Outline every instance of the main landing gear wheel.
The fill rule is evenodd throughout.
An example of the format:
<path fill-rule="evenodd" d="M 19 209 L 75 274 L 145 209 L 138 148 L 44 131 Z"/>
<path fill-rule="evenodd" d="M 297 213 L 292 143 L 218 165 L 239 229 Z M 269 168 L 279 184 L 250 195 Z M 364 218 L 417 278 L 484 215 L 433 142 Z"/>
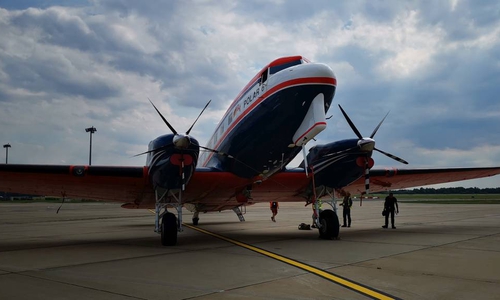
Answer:
<path fill-rule="evenodd" d="M 339 220 L 337 215 L 334 211 L 330 210 L 325 210 L 320 212 L 319 221 L 321 225 L 319 229 L 320 238 L 325 239 L 337 239 L 339 235 L 339 229 L 340 225 Z"/>
<path fill-rule="evenodd" d="M 162 218 L 161 229 L 161 242 L 163 246 L 172 246 L 176 245 L 177 239 L 178 226 L 177 225 L 177 219 L 173 213 L 166 212 Z"/>
<path fill-rule="evenodd" d="M 192 218 L 192 224 L 196 226 L 197 226 L 199 222 L 199 218 Z"/>

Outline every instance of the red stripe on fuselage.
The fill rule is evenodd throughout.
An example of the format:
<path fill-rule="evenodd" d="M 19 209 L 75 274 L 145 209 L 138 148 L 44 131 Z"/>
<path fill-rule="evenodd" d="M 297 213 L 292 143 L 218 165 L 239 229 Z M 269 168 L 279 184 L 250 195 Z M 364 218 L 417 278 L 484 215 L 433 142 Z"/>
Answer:
<path fill-rule="evenodd" d="M 306 78 L 299 78 L 290 80 L 279 84 L 273 87 L 267 91 L 242 112 L 231 124 L 225 131 L 216 144 L 212 149 L 216 149 L 224 140 L 236 125 L 245 117 L 258 105 L 264 101 L 269 97 L 274 94 L 284 89 L 291 87 L 307 84 L 324 84 L 329 85 L 336 86 L 337 84 L 336 78 L 326 77 L 310 77 Z M 213 151 L 203 163 L 203 167 L 208 163 L 214 154 Z M 239 97 L 237 102 L 239 102 Z"/>

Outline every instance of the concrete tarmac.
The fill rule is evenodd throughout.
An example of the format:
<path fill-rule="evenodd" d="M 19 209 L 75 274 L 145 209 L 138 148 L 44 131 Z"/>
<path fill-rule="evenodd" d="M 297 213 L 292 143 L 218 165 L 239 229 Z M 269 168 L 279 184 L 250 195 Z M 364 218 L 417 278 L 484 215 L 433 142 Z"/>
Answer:
<path fill-rule="evenodd" d="M 0 299 L 276 299 L 370 299 L 367 296 L 303 270 L 203 233 L 187 228 L 178 236 L 178 246 L 164 248 L 154 230 L 154 216 L 148 210 L 126 210 L 113 203 L 66 203 L 57 215 L 58 203 L 35 203 L 21 204 L 0 202 Z M 382 200 L 365 200 L 361 208 L 356 200 L 352 212 L 352 228 L 341 228 L 341 239 L 328 241 L 319 239 L 317 230 L 305 231 L 298 230 L 298 223 L 311 223 L 311 209 L 300 203 L 281 203 L 276 223 L 272 222 L 268 203 L 247 207 L 246 222 L 239 222 L 233 211 L 200 215 L 200 228 L 228 237 L 321 269 L 399 299 L 500 299 L 500 205 L 469 204 L 465 205 L 416 204 L 400 203 L 400 213 L 396 218 L 397 229 L 383 229 Z M 190 223 L 192 214 L 185 212 L 184 221 Z"/>

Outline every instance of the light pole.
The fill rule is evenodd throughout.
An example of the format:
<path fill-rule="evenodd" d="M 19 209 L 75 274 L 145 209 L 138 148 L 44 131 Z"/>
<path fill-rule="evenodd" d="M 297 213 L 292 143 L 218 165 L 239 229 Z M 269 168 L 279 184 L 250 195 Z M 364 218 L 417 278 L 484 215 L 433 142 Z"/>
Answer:
<path fill-rule="evenodd" d="M 11 146 L 10 144 L 4 144 L 3 146 L 6 150 L 6 158 L 5 163 L 8 164 L 8 149 L 12 147 Z"/>
<path fill-rule="evenodd" d="M 96 128 L 92 126 L 93 127 L 87 128 L 86 127 L 85 131 L 90 133 L 90 141 L 89 158 L 89 165 L 91 165 L 91 161 L 92 147 L 92 134 L 94 134 L 97 130 Z"/>

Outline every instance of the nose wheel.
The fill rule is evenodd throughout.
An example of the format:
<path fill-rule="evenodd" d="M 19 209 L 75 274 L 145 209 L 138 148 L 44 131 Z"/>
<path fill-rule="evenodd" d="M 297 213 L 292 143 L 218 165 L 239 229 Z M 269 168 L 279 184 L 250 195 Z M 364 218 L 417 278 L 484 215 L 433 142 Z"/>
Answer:
<path fill-rule="evenodd" d="M 179 231 L 182 231 L 182 204 L 181 199 L 182 191 L 178 191 L 178 197 L 171 191 L 166 191 L 159 197 L 158 189 L 155 192 L 157 200 L 156 199 L 155 218 L 155 232 L 161 235 L 161 244 L 164 246 L 175 246 L 177 242 L 177 236 Z M 168 194 L 177 200 L 177 203 L 165 203 L 165 196 Z M 177 212 L 177 216 L 173 213 L 167 211 L 167 206 L 173 206 Z"/>

